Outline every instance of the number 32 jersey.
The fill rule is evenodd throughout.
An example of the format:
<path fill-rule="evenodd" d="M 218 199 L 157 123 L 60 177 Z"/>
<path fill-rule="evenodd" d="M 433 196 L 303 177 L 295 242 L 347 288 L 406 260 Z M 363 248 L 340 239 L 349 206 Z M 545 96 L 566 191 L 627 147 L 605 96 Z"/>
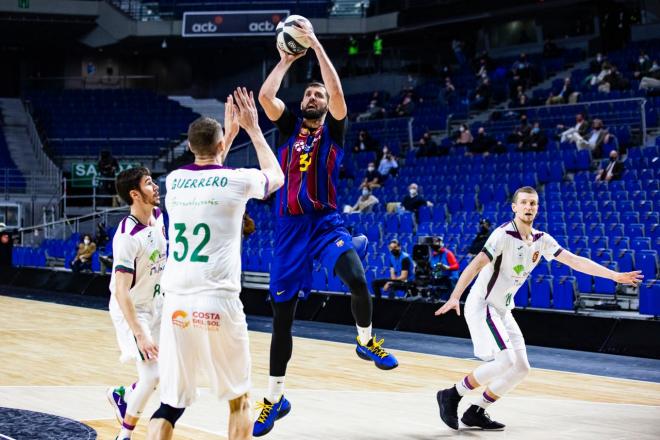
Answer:
<path fill-rule="evenodd" d="M 488 256 L 491 262 L 481 270 L 470 294 L 477 294 L 489 304 L 501 310 L 513 309 L 515 305 L 513 299 L 514 295 L 540 261 L 541 256 L 550 261 L 560 254 L 562 249 L 553 237 L 546 233 L 532 229 L 532 237 L 533 241 L 529 244 L 523 240 L 513 220 L 497 228 L 489 237 L 482 251 Z"/>
<path fill-rule="evenodd" d="M 166 180 L 167 193 L 165 203 L 169 218 L 169 251 L 166 265 L 161 281 L 162 288 L 168 295 L 217 294 L 229 297 L 237 297 L 240 292 L 242 219 L 247 201 L 251 198 L 264 199 L 268 193 L 268 180 L 264 173 L 255 169 L 233 169 L 217 165 L 202 165 L 190 164 L 170 173 Z"/>

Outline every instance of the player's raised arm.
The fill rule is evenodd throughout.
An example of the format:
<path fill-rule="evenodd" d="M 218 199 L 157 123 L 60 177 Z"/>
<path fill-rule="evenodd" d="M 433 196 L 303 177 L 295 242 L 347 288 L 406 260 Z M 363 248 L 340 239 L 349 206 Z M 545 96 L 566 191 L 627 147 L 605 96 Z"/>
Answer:
<path fill-rule="evenodd" d="M 220 163 L 223 163 L 230 150 L 232 144 L 240 129 L 238 121 L 237 109 L 234 104 L 232 95 L 228 95 L 225 105 L 224 120 L 223 122 L 224 126 L 224 139 L 225 147 L 220 158 Z"/>
<path fill-rule="evenodd" d="M 643 276 L 640 271 L 625 272 L 625 273 L 613 271 L 587 258 L 576 255 L 564 249 L 554 258 L 558 261 L 568 266 L 577 271 L 591 275 L 609 279 L 621 284 L 628 284 L 636 286 L 641 283 Z"/>
<path fill-rule="evenodd" d="M 486 266 L 490 261 L 490 259 L 486 253 L 482 251 L 473 259 L 461 274 L 453 291 L 448 301 L 434 313 L 437 316 L 444 314 L 453 308 L 460 317 L 460 305 L 459 301 L 463 293 L 467 287 L 478 274 L 484 266 Z"/>
<path fill-rule="evenodd" d="M 238 121 L 240 125 L 248 134 L 253 142 L 258 159 L 261 171 L 265 174 L 268 179 L 268 192 L 271 193 L 280 188 L 284 182 L 284 175 L 278 162 L 276 157 L 264 137 L 258 123 L 258 114 L 252 91 L 248 93 L 247 89 L 239 87 L 235 90 L 234 95 L 238 116 Z"/>
<path fill-rule="evenodd" d="M 268 118 L 272 121 L 277 121 L 285 110 L 285 105 L 283 101 L 276 97 L 283 79 L 293 62 L 306 54 L 306 51 L 296 55 L 290 55 L 278 48 L 280 56 L 280 60 L 268 76 L 262 86 L 259 92 L 258 99 L 264 110 Z"/>
<path fill-rule="evenodd" d="M 310 47 L 316 54 L 319 64 L 324 85 L 329 95 L 328 110 L 335 120 L 341 120 L 345 118 L 347 114 L 347 106 L 345 101 L 340 79 L 332 63 L 326 53 L 323 47 L 318 40 L 311 27 L 307 25 L 298 26 L 311 45 Z"/>

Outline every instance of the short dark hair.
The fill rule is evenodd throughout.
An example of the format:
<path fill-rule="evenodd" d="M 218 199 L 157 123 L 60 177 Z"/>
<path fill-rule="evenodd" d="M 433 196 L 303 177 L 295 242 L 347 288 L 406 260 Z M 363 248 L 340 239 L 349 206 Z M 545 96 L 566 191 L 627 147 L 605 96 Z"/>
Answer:
<path fill-rule="evenodd" d="M 517 202 L 517 197 L 519 193 L 523 193 L 534 194 L 538 195 L 537 191 L 532 187 L 530 186 L 523 186 L 525 187 L 518 188 L 515 192 L 512 199 L 512 202 L 515 203 Z"/>
<path fill-rule="evenodd" d="M 395 239 L 391 239 L 393 240 L 390 240 L 389 244 L 391 244 L 400 245 L 400 244 L 399 240 Z"/>
<path fill-rule="evenodd" d="M 222 135 L 222 127 L 219 122 L 212 118 L 203 116 L 198 118 L 189 125 L 188 134 L 188 141 L 191 149 L 194 154 L 203 155 L 211 155 L 216 153 L 216 146 L 221 139 Z"/>
<path fill-rule="evenodd" d="M 320 87 L 324 88 L 327 101 L 328 99 L 329 101 L 329 94 L 326 87 L 322 82 L 318 81 L 313 81 L 309 83 L 308 83 L 305 88 L 305 92 L 308 88 L 313 87 Z"/>
<path fill-rule="evenodd" d="M 144 176 L 150 176 L 151 174 L 149 169 L 145 167 L 137 167 L 124 170 L 117 175 L 115 183 L 117 193 L 122 200 L 130 206 L 133 202 L 132 198 L 130 195 L 130 191 L 135 190 L 140 191 L 140 182 Z"/>

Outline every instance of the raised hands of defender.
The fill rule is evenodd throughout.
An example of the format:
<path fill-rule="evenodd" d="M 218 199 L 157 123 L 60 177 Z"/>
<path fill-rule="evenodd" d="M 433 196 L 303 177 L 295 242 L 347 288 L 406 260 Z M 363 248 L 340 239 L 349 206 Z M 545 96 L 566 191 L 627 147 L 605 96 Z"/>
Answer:
<path fill-rule="evenodd" d="M 444 314 L 453 309 L 459 317 L 461 315 L 460 308 L 460 304 L 458 300 L 454 298 L 450 298 L 446 303 L 435 312 L 435 316 L 443 315 Z"/>
<path fill-rule="evenodd" d="M 622 284 L 637 286 L 641 283 L 644 277 L 641 273 L 641 271 L 630 271 L 632 272 L 617 273 L 613 279 L 615 282 Z"/>
<path fill-rule="evenodd" d="M 238 87 L 234 92 L 234 99 L 238 112 L 238 123 L 244 130 L 249 131 L 259 127 L 258 122 L 258 114 L 252 90 L 248 92 L 245 87 Z"/>
<path fill-rule="evenodd" d="M 224 134 L 225 142 L 231 142 L 237 135 L 240 129 L 238 118 L 238 109 L 234 103 L 232 95 L 228 95 L 227 100 L 225 104 L 224 123 Z"/>
<path fill-rule="evenodd" d="M 298 21 L 293 24 L 301 31 L 305 39 L 307 39 L 310 48 L 314 49 L 320 45 L 320 43 L 317 38 L 314 32 L 312 27 L 310 23 L 305 22 L 301 23 Z"/>

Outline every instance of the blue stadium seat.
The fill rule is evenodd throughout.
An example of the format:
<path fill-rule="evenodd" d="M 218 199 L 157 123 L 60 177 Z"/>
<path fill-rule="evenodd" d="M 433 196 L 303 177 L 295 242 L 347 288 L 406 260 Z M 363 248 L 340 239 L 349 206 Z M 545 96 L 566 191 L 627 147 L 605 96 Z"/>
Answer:
<path fill-rule="evenodd" d="M 551 296 L 553 276 L 537 276 L 532 283 L 530 306 L 538 308 L 550 308 L 551 304 Z"/>
<path fill-rule="evenodd" d="M 644 224 L 638 223 L 630 223 L 624 222 L 626 226 L 626 230 L 627 234 L 630 238 L 644 237 L 645 235 L 644 229 Z"/>
<path fill-rule="evenodd" d="M 646 280 L 653 279 L 657 278 L 658 272 L 658 252 L 655 250 L 642 250 L 636 252 L 636 269 L 641 270 Z"/>
<path fill-rule="evenodd" d="M 649 280 L 645 280 L 640 287 L 639 302 L 639 310 L 640 314 L 656 316 L 660 316 L 660 280 L 654 279 Z"/>
<path fill-rule="evenodd" d="M 575 308 L 576 280 L 574 276 L 560 276 L 562 277 L 555 276 L 553 282 L 553 308 L 563 310 L 572 310 Z"/>
<path fill-rule="evenodd" d="M 651 238 L 647 237 L 633 237 L 631 244 L 631 248 L 637 251 L 646 250 L 651 250 Z"/>
<path fill-rule="evenodd" d="M 595 277 L 594 288 L 595 293 L 608 294 L 615 294 L 616 288 L 616 283 L 613 281 L 605 278 L 599 277 Z M 619 266 L 614 262 L 602 262 L 602 264 L 612 270 L 617 271 Z"/>
<path fill-rule="evenodd" d="M 613 250 L 617 253 L 624 249 L 630 249 L 630 240 L 628 237 L 620 236 L 610 237 L 609 242 Z"/>
<path fill-rule="evenodd" d="M 414 224 L 413 217 L 412 213 L 408 212 L 403 213 L 399 214 L 399 226 L 398 233 L 412 234 L 414 231 Z"/>
<path fill-rule="evenodd" d="M 522 285 L 517 292 L 514 297 L 514 302 L 516 307 L 526 307 L 529 305 L 530 297 L 530 283 L 527 279 Z"/>
<path fill-rule="evenodd" d="M 628 272 L 634 270 L 635 265 L 634 262 L 635 251 L 630 249 L 622 249 L 615 252 L 616 259 L 621 272 Z"/>

